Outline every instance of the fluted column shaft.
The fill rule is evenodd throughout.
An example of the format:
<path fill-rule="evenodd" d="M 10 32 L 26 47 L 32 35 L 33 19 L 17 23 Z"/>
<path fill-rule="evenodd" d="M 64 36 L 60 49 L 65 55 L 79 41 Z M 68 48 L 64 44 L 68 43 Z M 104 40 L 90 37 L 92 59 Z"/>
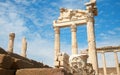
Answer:
<path fill-rule="evenodd" d="M 76 36 L 76 32 L 77 30 L 76 25 L 72 25 L 71 28 L 71 36 L 72 48 L 72 54 L 78 54 L 77 39 Z"/>
<path fill-rule="evenodd" d="M 8 48 L 8 52 L 13 53 L 14 43 L 15 33 L 10 33 L 9 35 L 9 39 Z"/>
<path fill-rule="evenodd" d="M 95 69 L 96 75 L 98 75 L 98 62 L 97 57 L 96 44 L 95 39 L 94 26 L 94 17 L 93 13 L 91 9 L 93 7 L 89 6 L 87 8 L 88 12 L 87 19 L 87 31 L 88 43 L 88 47 L 89 51 L 88 49 L 89 57 L 89 63 L 92 63 L 93 67 L 94 71 Z"/>
<path fill-rule="evenodd" d="M 106 61 L 104 52 L 102 52 L 102 54 L 103 66 L 104 75 L 107 75 L 106 65 Z"/>
<path fill-rule="evenodd" d="M 117 52 L 114 52 L 114 55 L 116 66 L 117 75 L 120 75 L 119 66 L 119 62 L 117 54 Z"/>
<path fill-rule="evenodd" d="M 27 42 L 25 36 L 22 40 L 22 45 L 21 56 L 26 57 L 27 55 L 26 56 L 27 46 Z"/>

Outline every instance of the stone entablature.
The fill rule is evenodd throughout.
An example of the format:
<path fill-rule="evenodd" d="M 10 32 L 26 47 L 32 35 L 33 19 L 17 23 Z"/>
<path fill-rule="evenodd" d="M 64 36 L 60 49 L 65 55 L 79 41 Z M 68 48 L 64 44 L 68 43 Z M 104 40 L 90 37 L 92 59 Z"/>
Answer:
<path fill-rule="evenodd" d="M 94 18 L 94 16 L 97 16 L 97 12 L 96 1 L 94 0 L 94 1 L 86 3 L 85 6 L 86 4 L 86 10 L 82 10 L 78 9 L 74 10 L 73 9 L 61 8 L 60 11 L 60 17 L 59 15 L 58 20 L 54 20 L 53 23 L 53 27 L 57 27 L 56 26 L 61 28 L 64 27 L 69 27 L 74 23 L 76 25 L 82 25 L 86 24 L 88 20 L 91 20 L 91 17 Z"/>
<path fill-rule="evenodd" d="M 81 20 L 86 18 L 86 15 L 87 11 L 83 10 L 78 10 L 80 9 L 76 10 L 69 9 L 63 8 L 61 8 L 60 11 L 60 16 L 59 16 L 57 21 L 56 19 L 56 23 L 59 23 L 72 21 Z"/>
<path fill-rule="evenodd" d="M 108 46 L 106 47 L 96 48 L 97 52 L 104 52 L 102 51 L 107 52 L 120 52 L 120 46 Z"/>
<path fill-rule="evenodd" d="M 54 27 L 57 26 L 62 28 L 63 27 L 68 27 L 72 25 L 73 23 L 77 25 L 82 25 L 86 23 L 87 19 L 87 11 L 85 10 L 78 10 L 80 9 L 76 10 L 69 9 L 63 8 L 61 8 L 60 11 L 60 17 L 59 15 L 58 20 L 53 21 L 53 25 Z"/>

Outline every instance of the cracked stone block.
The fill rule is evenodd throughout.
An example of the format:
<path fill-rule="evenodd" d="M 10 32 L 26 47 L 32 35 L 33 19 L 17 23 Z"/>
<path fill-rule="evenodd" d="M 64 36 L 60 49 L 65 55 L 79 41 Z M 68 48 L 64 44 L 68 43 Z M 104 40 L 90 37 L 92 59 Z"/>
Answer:
<path fill-rule="evenodd" d="M 14 62 L 11 67 L 11 68 L 17 70 L 15 69 L 19 69 L 30 68 L 32 68 L 34 67 L 33 63 L 31 63 L 25 60 L 18 59 L 14 58 Z"/>

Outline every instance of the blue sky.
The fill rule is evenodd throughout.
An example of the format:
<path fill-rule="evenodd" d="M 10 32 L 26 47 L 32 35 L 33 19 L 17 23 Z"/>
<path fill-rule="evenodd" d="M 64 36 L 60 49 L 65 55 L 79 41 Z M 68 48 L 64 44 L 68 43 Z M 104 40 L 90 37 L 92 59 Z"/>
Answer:
<path fill-rule="evenodd" d="M 53 20 L 56 20 L 59 16 L 59 9 L 62 7 L 73 9 L 85 9 L 84 3 L 90 1 L 88 0 L 0 0 L 0 46 L 7 50 L 8 42 L 8 36 L 10 32 L 14 32 L 16 35 L 15 39 L 15 43 L 14 52 L 18 54 L 20 54 L 21 48 L 21 41 L 24 36 L 27 38 L 28 46 L 27 53 L 27 57 L 44 63 L 53 66 L 54 46 L 54 38 L 53 23 L 52 25 Z M 110 46 L 116 46 L 120 45 L 120 0 L 97 0 L 98 16 L 95 17 L 95 29 L 96 41 L 97 47 Z M 61 29 L 61 51 L 71 54 L 71 35 L 70 28 L 63 28 L 65 29 Z M 86 27 L 85 25 L 83 26 L 78 27 L 77 35 L 78 45 L 79 51 L 87 48 L 87 40 Z M 106 55 L 106 59 L 108 60 L 107 64 L 109 64 L 106 66 L 114 66 L 114 61 L 113 53 L 107 53 Z M 100 67 L 102 64 L 102 62 L 100 54 L 99 56 L 98 54 Z M 120 55 L 118 52 L 119 56 L 119 58 L 120 58 Z M 120 61 L 120 59 L 119 59 L 119 63 Z"/>

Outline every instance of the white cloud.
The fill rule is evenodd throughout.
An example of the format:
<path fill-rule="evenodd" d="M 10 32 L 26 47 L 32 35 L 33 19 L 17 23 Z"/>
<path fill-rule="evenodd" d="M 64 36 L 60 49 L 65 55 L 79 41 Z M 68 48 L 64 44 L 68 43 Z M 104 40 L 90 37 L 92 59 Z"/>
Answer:
<path fill-rule="evenodd" d="M 104 33 L 100 33 L 100 36 L 106 36 L 106 34 Z"/>
<path fill-rule="evenodd" d="M 20 7 L 20 10 L 17 10 L 17 6 L 13 3 L 9 1 L 8 1 L 4 3 L 0 2 L 1 5 L 0 10 L 1 10 L 0 15 L 0 27 L 1 25 L 0 30 L 0 46 L 7 50 L 8 41 L 9 37 L 9 33 L 12 32 L 14 32 L 16 34 L 14 46 L 14 53 L 20 54 L 21 50 L 21 41 L 23 36 L 26 36 L 28 44 L 28 49 L 27 54 L 28 52 L 28 58 L 34 58 L 34 60 L 42 61 L 43 59 L 43 62 L 52 66 L 53 66 L 53 60 L 54 52 L 53 47 L 54 49 L 53 44 L 54 46 L 53 41 L 51 41 L 42 37 L 41 38 L 41 34 L 42 34 L 46 35 L 45 34 L 49 37 L 49 36 L 53 36 L 54 35 L 50 33 L 52 32 L 48 32 L 46 31 L 42 33 L 36 32 L 38 31 L 31 33 L 31 30 L 30 30 L 26 27 L 29 26 L 29 25 L 26 26 L 26 19 L 22 17 L 21 18 L 21 14 L 27 17 L 27 19 L 31 19 L 35 25 L 32 26 L 38 25 L 39 27 L 40 23 L 37 21 L 39 20 L 37 16 L 36 18 L 36 14 L 37 10 L 35 9 L 36 11 L 32 13 L 30 14 L 32 15 L 27 14 L 23 8 L 24 7 Z M 45 18 L 46 24 L 50 24 L 50 19 L 54 18 L 52 16 L 50 17 L 48 13 L 48 11 L 43 14 L 47 13 Z M 50 10 L 48 10 L 52 12 L 54 11 Z M 49 17 L 47 20 L 48 15 Z M 42 17 L 41 19 L 43 19 Z M 44 24 L 43 26 L 45 26 Z M 49 59 L 49 63 L 48 61 Z M 32 57 L 33 56 L 35 57 Z"/>
<path fill-rule="evenodd" d="M 114 31 L 108 31 L 109 34 L 114 35 L 117 33 Z"/>
<path fill-rule="evenodd" d="M 96 43 L 98 48 L 99 47 L 110 46 L 116 46 L 120 45 L 120 42 L 119 37 L 110 36 L 108 37 L 102 37 L 100 38 L 104 38 L 106 39 L 101 39 L 99 42 L 97 39 Z"/>
<path fill-rule="evenodd" d="M 96 0 L 97 2 L 101 2 L 105 0 Z"/>
<path fill-rule="evenodd" d="M 37 1 L 35 0 L 15 0 L 16 3 L 20 3 L 26 5 L 30 5 L 31 3 L 35 3 Z"/>
<path fill-rule="evenodd" d="M 114 29 L 117 31 L 120 31 L 120 27 Z"/>
<path fill-rule="evenodd" d="M 38 33 L 35 33 L 31 35 L 31 39 L 32 37 L 33 39 L 28 41 L 28 50 L 27 48 L 28 57 L 35 56 L 33 57 L 34 59 L 35 60 L 42 61 L 46 64 L 48 64 L 52 66 L 53 66 L 53 62 L 54 52 L 53 47 L 54 49 L 53 44 L 54 46 L 53 41 L 42 38 L 41 37 Z M 49 63 L 48 61 L 49 59 Z"/>
<path fill-rule="evenodd" d="M 85 9 L 85 5 L 84 4 L 90 0 L 78 0 L 80 1 L 76 0 L 64 0 L 63 2 L 62 0 L 62 5 L 59 6 L 62 7 L 73 9 L 77 9 L 80 8 L 81 9 Z"/>
<path fill-rule="evenodd" d="M 62 8 L 76 9 L 85 9 L 85 3 L 90 1 L 88 0 L 61 0 L 57 3 L 53 2 L 50 4 L 55 7 Z"/>
<path fill-rule="evenodd" d="M 24 25 L 24 21 L 19 15 L 16 10 L 17 9 L 15 5 L 8 1 L 5 3 L 0 2 L 0 12 L 1 10 L 0 15 L 0 37 L 1 35 L 0 40 L 1 40 L 0 44 L 3 48 L 7 49 L 8 39 L 9 33 L 12 32 L 16 33 L 18 37 L 16 38 L 17 42 L 21 37 L 23 32 L 24 33 L 27 29 Z M 15 48 L 19 49 L 17 47 L 17 46 Z M 20 43 L 16 44 L 19 46 L 18 44 Z"/>

